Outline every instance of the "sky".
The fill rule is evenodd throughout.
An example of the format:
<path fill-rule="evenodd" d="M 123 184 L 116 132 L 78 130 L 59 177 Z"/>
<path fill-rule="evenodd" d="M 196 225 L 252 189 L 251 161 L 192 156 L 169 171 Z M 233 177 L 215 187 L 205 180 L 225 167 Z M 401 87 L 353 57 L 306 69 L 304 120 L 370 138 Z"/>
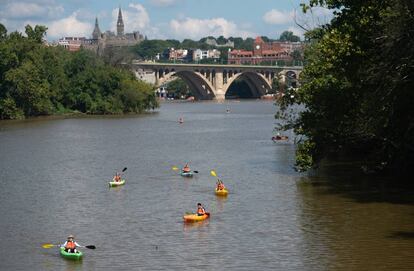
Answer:
<path fill-rule="evenodd" d="M 107 30 L 116 31 L 116 23 L 119 6 L 122 10 L 125 28 L 125 32 L 139 31 L 150 39 L 175 39 L 182 40 L 186 38 L 197 40 L 205 36 L 244 37 L 267 36 L 274 39 L 278 38 L 283 31 L 288 30 L 300 36 L 304 35 L 302 29 L 295 24 L 294 17 L 303 26 L 308 29 L 329 21 L 332 12 L 322 8 L 314 9 L 313 14 L 302 14 L 299 3 L 309 1 L 303 0 L 120 0 L 116 1 L 102 0 L 0 0 L 0 21 L 10 32 L 15 31 L 24 32 L 25 25 L 29 24 L 33 26 L 37 24 L 48 26 L 47 40 L 57 40 L 62 37 L 68 36 L 91 37 L 96 17 L 98 18 L 100 30 L 103 32 Z"/>

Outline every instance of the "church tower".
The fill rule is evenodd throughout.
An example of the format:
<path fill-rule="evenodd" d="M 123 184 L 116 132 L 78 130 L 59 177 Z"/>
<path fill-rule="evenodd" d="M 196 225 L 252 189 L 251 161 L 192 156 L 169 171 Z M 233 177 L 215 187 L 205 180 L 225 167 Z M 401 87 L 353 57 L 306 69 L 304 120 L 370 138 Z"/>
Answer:
<path fill-rule="evenodd" d="M 101 36 L 101 32 L 98 24 L 98 20 L 96 16 L 95 25 L 92 35 L 92 38 L 95 40 L 99 39 Z"/>
<path fill-rule="evenodd" d="M 124 35 L 124 24 L 123 22 L 121 9 L 119 6 L 118 18 L 117 23 L 117 36 L 120 37 Z"/>

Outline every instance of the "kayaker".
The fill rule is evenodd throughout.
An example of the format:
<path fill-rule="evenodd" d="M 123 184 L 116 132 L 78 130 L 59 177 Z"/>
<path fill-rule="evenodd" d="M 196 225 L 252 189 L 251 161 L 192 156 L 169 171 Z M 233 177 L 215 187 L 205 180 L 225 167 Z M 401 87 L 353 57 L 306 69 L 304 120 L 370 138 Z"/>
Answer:
<path fill-rule="evenodd" d="M 219 178 L 217 181 L 217 190 L 224 190 L 225 188 L 224 184 Z"/>
<path fill-rule="evenodd" d="M 200 202 L 199 204 L 198 202 L 197 207 L 197 215 L 200 216 L 204 216 L 202 215 L 206 214 L 205 209 Z"/>
<path fill-rule="evenodd" d="M 76 253 L 77 252 L 76 248 L 79 247 L 83 247 L 77 243 L 74 239 L 74 237 L 73 235 L 69 235 L 67 238 L 67 240 L 63 245 L 62 243 L 61 247 L 64 247 L 66 252 L 72 253 Z"/>
<path fill-rule="evenodd" d="M 191 171 L 190 167 L 189 167 L 188 163 L 186 163 L 182 170 L 184 173 L 187 173 Z"/>
<path fill-rule="evenodd" d="M 116 182 L 120 182 L 121 180 L 121 173 L 117 172 L 116 173 L 114 177 L 113 176 L 113 181 Z"/>

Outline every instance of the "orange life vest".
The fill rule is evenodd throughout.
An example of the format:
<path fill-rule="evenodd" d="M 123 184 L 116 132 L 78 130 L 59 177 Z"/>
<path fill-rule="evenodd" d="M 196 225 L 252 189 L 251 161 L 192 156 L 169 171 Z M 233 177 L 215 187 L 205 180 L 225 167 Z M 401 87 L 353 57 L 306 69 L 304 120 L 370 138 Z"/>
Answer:
<path fill-rule="evenodd" d="M 205 213 L 205 209 L 203 207 L 199 207 L 197 211 L 197 214 L 200 215 L 204 215 Z"/>
<path fill-rule="evenodd" d="M 183 172 L 190 172 L 190 168 L 188 166 L 183 168 Z"/>
<path fill-rule="evenodd" d="M 217 189 L 219 190 L 223 190 L 225 188 L 224 184 L 220 183 L 217 185 Z"/>
<path fill-rule="evenodd" d="M 67 241 L 66 246 L 64 246 L 68 249 L 75 249 L 76 247 L 75 242 L 73 241 Z"/>

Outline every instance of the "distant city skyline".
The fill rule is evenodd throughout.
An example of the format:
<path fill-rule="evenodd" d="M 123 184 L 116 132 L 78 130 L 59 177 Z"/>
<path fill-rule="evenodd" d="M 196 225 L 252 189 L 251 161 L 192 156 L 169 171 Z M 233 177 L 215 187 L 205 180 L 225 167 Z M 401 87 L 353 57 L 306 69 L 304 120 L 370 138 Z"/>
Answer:
<path fill-rule="evenodd" d="M 0 4 L 0 22 L 6 27 L 9 32 L 16 31 L 24 32 L 24 26 L 28 24 L 34 25 L 39 24 L 48 26 L 47 40 L 56 40 L 65 36 L 74 36 L 91 37 L 97 16 L 101 31 L 109 30 L 116 32 L 116 23 L 118 15 L 118 8 L 121 7 L 124 19 L 125 32 L 139 31 L 150 39 L 176 39 L 180 40 L 188 38 L 197 40 L 206 36 L 245 37 L 267 36 L 274 39 L 278 38 L 283 31 L 288 30 L 302 37 L 303 32 L 295 23 L 293 18 L 296 10 L 296 18 L 302 24 L 309 28 L 329 20 L 332 12 L 320 8 L 315 11 L 313 16 L 302 14 L 299 4 L 308 1 L 298 0 L 284 0 L 280 1 L 258 0 L 252 1 L 224 0 L 153 0 L 131 1 L 122 0 L 118 1 L 98 0 L 85 1 L 79 0 L 66 1 L 56 0 L 2 0 Z"/>

